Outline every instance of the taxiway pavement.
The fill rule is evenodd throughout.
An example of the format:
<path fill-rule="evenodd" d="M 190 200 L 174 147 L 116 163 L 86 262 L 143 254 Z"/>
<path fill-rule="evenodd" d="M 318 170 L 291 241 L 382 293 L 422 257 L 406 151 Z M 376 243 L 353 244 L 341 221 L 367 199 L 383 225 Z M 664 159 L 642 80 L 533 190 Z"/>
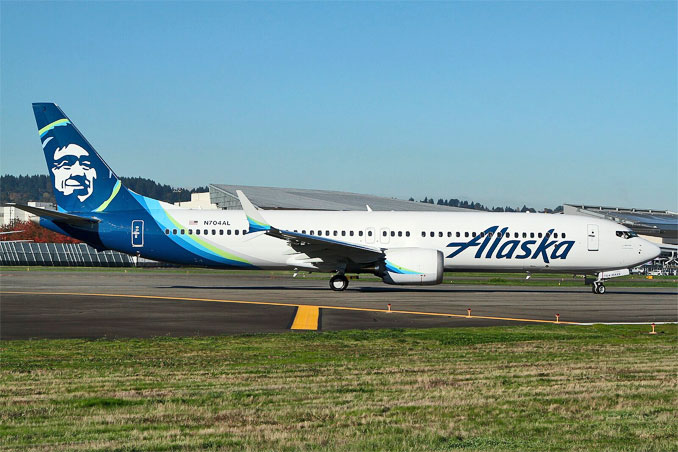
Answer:
<path fill-rule="evenodd" d="M 175 273 L 163 271 L 133 272 L 5 271 L 0 274 L 0 339 L 132 337 L 214 335 L 287 331 L 291 328 L 331 330 L 400 327 L 404 328 L 506 325 L 528 322 L 554 322 L 558 313 L 560 322 L 592 323 L 641 322 L 678 322 L 678 287 L 624 288 L 608 287 L 608 294 L 593 295 L 588 286 L 563 287 L 486 286 L 449 284 L 422 287 L 388 286 L 380 282 L 352 281 L 345 292 L 332 292 L 326 280 L 284 277 L 272 277 L 210 273 Z"/>

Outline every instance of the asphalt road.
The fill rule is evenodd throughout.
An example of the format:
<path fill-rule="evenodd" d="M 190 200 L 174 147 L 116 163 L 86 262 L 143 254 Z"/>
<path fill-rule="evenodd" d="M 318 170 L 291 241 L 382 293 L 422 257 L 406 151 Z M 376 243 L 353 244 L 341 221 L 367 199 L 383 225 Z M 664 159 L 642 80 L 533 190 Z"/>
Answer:
<path fill-rule="evenodd" d="M 348 290 L 339 293 L 329 290 L 327 281 L 298 278 L 175 273 L 152 271 L 146 273 L 11 271 L 0 273 L 0 339 L 132 337 L 211 335 L 289 331 L 294 321 L 300 305 L 319 306 L 316 326 L 321 330 L 404 327 L 441 327 L 506 325 L 537 321 L 555 321 L 558 313 L 560 322 L 594 323 L 613 322 L 678 322 L 678 288 L 609 288 L 605 295 L 593 295 L 588 286 L 572 287 L 468 286 L 450 284 L 422 287 L 388 286 L 378 282 L 352 281 Z M 469 307 L 472 317 L 467 318 Z M 387 312 L 390 303 L 392 312 Z"/>

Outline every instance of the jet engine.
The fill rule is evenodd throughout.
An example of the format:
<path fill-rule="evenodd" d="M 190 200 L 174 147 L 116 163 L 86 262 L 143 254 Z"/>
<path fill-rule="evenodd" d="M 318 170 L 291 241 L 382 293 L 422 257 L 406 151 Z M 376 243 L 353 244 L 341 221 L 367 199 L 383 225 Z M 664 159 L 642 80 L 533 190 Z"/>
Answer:
<path fill-rule="evenodd" d="M 440 284 L 443 279 L 443 272 L 444 268 L 442 252 L 434 249 L 414 248 L 393 248 L 385 251 L 385 260 L 379 264 L 376 274 L 382 278 L 385 283 L 397 285 L 431 285 Z"/>

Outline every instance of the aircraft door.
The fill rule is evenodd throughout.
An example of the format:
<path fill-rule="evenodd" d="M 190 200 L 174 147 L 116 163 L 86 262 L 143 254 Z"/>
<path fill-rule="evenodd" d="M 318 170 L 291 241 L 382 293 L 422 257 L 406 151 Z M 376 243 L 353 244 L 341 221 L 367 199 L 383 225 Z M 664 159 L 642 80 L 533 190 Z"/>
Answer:
<path fill-rule="evenodd" d="M 373 227 L 368 227 L 370 228 L 366 228 L 365 235 L 366 235 L 365 240 L 366 243 L 374 243 L 375 241 L 375 228 Z"/>
<path fill-rule="evenodd" d="M 589 224 L 587 227 L 587 245 L 589 251 L 599 251 L 599 225 Z"/>
<path fill-rule="evenodd" d="M 133 247 L 143 247 L 144 241 L 144 220 L 133 220 L 131 226 L 131 242 Z"/>
<path fill-rule="evenodd" d="M 380 242 L 385 244 L 389 243 L 390 239 L 390 232 L 389 228 L 382 228 L 380 234 Z"/>

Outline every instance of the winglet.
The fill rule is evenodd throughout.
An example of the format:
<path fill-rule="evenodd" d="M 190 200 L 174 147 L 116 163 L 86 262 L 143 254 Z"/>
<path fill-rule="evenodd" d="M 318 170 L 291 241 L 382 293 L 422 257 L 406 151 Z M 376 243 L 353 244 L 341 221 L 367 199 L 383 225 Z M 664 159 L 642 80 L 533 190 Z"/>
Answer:
<path fill-rule="evenodd" d="M 249 231 L 250 233 L 262 231 L 267 231 L 271 229 L 271 226 L 266 221 L 261 214 L 249 200 L 241 190 L 236 190 L 240 202 L 246 215 L 249 225 Z"/>

